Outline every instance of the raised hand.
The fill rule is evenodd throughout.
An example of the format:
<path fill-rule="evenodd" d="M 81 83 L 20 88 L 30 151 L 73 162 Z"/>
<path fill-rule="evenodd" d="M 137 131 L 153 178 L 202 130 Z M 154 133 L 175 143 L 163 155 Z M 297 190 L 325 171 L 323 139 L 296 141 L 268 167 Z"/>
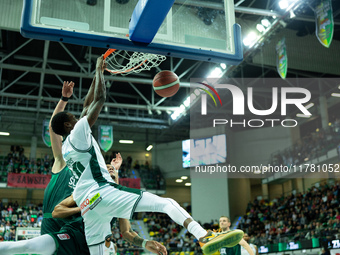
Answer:
<path fill-rule="evenodd" d="M 69 81 L 64 81 L 62 91 L 62 96 L 64 97 L 68 97 L 68 98 L 72 96 L 73 92 L 74 83 L 73 81 L 67 82 Z"/>
<path fill-rule="evenodd" d="M 156 254 L 161 255 L 167 255 L 167 251 L 165 247 L 161 244 L 159 242 L 153 241 L 147 241 L 145 248 L 149 251 Z"/>
<path fill-rule="evenodd" d="M 102 54 L 101 56 L 97 58 L 96 69 L 99 69 L 103 72 L 105 69 L 106 65 L 104 60 L 104 56 Z"/>
<path fill-rule="evenodd" d="M 111 162 L 111 165 L 115 167 L 116 170 L 120 170 L 119 169 L 123 161 L 120 153 L 117 153 L 116 156 L 116 158 L 113 158 Z"/>

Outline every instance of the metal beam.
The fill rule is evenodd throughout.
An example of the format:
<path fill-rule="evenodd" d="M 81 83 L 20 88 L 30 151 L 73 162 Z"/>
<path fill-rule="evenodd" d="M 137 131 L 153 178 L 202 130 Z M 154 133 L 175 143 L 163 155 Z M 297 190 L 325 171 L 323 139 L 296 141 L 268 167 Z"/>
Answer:
<path fill-rule="evenodd" d="M 241 13 L 248 14 L 263 16 L 275 16 L 280 17 L 281 15 L 280 13 L 270 10 L 255 8 L 239 6 L 237 6 L 241 3 L 236 3 L 236 4 L 234 8 L 235 12 Z M 207 8 L 212 9 L 220 10 L 224 11 L 224 5 L 221 1 L 221 3 L 208 2 L 189 0 L 176 0 L 175 4 L 185 5 L 190 6 Z M 238 1 L 241 2 L 242 4 L 242 1 Z"/>
<path fill-rule="evenodd" d="M 314 17 L 302 16 L 298 15 L 300 16 L 297 16 L 293 19 L 296 20 L 310 22 L 315 23 L 315 19 Z M 338 20 L 334 20 L 334 25 L 340 25 L 340 21 Z"/>
<path fill-rule="evenodd" d="M 149 101 L 136 87 L 130 82 L 128 82 L 129 84 L 140 96 L 147 104 L 148 106 L 152 107 L 151 103 Z"/>
<path fill-rule="evenodd" d="M 1 59 L 0 63 L 2 63 L 7 59 L 17 52 L 22 48 L 27 45 L 27 44 L 33 40 L 34 39 L 30 39 L 28 40 L 24 43 L 19 46 L 19 47 L 14 50 L 9 54 L 2 59 Z"/>
<path fill-rule="evenodd" d="M 280 17 L 283 16 L 279 13 L 275 11 L 271 10 L 261 9 L 257 8 L 245 7 L 237 6 L 239 7 L 235 7 L 235 12 L 246 14 L 256 15 L 261 16 L 273 16 Z"/>
<path fill-rule="evenodd" d="M 121 120 L 132 121 L 145 122 L 168 125 L 168 120 L 156 119 L 140 117 L 140 118 L 135 117 L 131 116 L 123 116 L 115 115 L 109 114 L 111 115 L 103 114 L 99 114 L 99 118 L 105 120 L 109 119 L 112 120 Z M 36 112 L 36 108 L 34 107 L 15 107 L 14 110 L 11 106 L 1 105 L 0 104 L 0 109 L 13 110 L 25 112 Z M 53 113 L 53 109 L 41 109 L 41 113 L 51 114 Z M 81 112 L 70 111 L 72 114 L 79 115 L 80 113 Z"/>
<path fill-rule="evenodd" d="M 105 80 L 106 80 L 122 82 L 130 82 L 140 84 L 145 84 L 152 85 L 154 80 L 150 79 L 137 78 L 126 76 L 122 77 L 118 76 L 106 75 L 104 76 Z M 63 76 L 72 77 L 84 78 L 93 79 L 93 75 L 86 73 L 75 72 L 62 70 L 51 70 L 47 69 L 46 71 L 45 69 L 45 74 L 55 75 L 55 74 Z M 36 73 L 40 73 L 44 71 L 42 68 L 32 67 L 28 66 L 16 65 L 10 64 L 0 63 L 0 68 L 12 70 L 23 71 L 27 71 Z M 188 82 L 181 82 L 181 87 L 190 87 L 190 83 Z"/>
<path fill-rule="evenodd" d="M 140 97 L 136 95 L 125 94 L 123 93 L 113 92 L 107 91 L 107 95 L 111 96 L 122 97 L 126 98 L 139 99 Z M 29 86 L 33 87 L 37 87 L 37 83 L 24 81 L 19 81 L 15 83 L 18 85 Z M 60 91 L 62 87 L 61 85 L 57 85 L 47 84 L 45 82 L 44 87 L 45 88 L 56 89 L 60 89 Z M 74 88 L 79 90 L 78 95 L 81 95 L 75 98 L 81 97 L 82 83 L 82 79 L 80 79 L 79 88 Z M 3 80 L 4 84 L 6 84 L 7 80 Z"/>
<path fill-rule="evenodd" d="M 87 71 L 85 69 L 73 55 L 62 42 L 59 42 L 59 43 L 62 47 L 68 54 L 79 67 L 85 74 Z"/>
<path fill-rule="evenodd" d="M 144 110 L 148 110 L 150 106 L 146 105 L 133 104 L 113 103 L 105 103 L 104 106 L 107 106 L 113 108 L 137 109 Z M 1 97 L 7 98 L 5 97 L 13 98 L 17 98 L 22 99 L 20 98 L 31 100 L 38 100 L 39 98 L 38 96 L 18 94 L 14 93 L 3 93 L 2 92 Z M 169 111 L 167 110 L 174 111 L 178 109 L 178 107 L 162 106 L 161 106 L 151 108 L 154 110 Z M 57 103 L 60 99 L 61 98 L 41 97 L 41 100 L 43 100 L 47 102 L 53 102 Z M 83 100 L 69 100 L 69 103 L 74 104 L 83 104 Z M 15 110 L 15 108 L 12 109 Z"/>
<path fill-rule="evenodd" d="M 13 81 L 0 91 L 0 93 L 2 93 L 13 85 L 16 84 L 17 84 L 17 82 L 27 74 L 30 72 L 26 71 Z M 34 67 L 40 64 L 42 62 L 38 62 L 35 66 L 34 64 Z"/>
<path fill-rule="evenodd" d="M 48 55 L 49 49 L 50 41 L 45 41 L 44 44 L 43 61 L 42 68 L 43 72 L 41 72 L 40 77 L 40 84 L 39 88 L 37 104 L 37 108 L 36 118 L 38 121 L 40 111 L 41 109 L 42 94 L 43 90 L 45 76 L 45 72 L 44 72 L 46 69 Z"/>

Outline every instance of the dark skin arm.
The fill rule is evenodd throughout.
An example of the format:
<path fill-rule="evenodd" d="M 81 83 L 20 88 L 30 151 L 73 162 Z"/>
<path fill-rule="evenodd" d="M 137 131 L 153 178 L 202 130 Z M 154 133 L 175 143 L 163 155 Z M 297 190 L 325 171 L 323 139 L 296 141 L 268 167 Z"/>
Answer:
<path fill-rule="evenodd" d="M 55 218 L 66 218 L 73 215 L 78 213 L 82 211 L 81 210 L 80 207 L 77 207 L 76 203 L 73 198 L 73 193 L 72 195 L 66 198 L 62 201 L 56 206 L 55 207 L 53 212 L 52 213 L 52 217 Z M 113 164 L 115 164 L 115 167 L 119 167 L 117 168 L 118 170 L 122 162 L 122 158 L 120 154 L 121 153 L 117 153 L 115 159 L 112 159 Z M 117 173 L 117 182 L 118 180 L 118 171 Z"/>
<path fill-rule="evenodd" d="M 52 213 L 52 217 L 55 218 L 66 218 L 71 216 L 77 213 L 79 213 L 81 212 L 80 207 L 77 207 L 76 203 L 73 198 L 73 193 L 72 195 L 68 197 L 61 202 L 56 206 L 55 207 L 53 212 Z"/>
<path fill-rule="evenodd" d="M 105 67 L 103 56 L 102 56 L 97 59 L 96 71 L 95 80 L 94 94 L 94 98 L 90 105 L 89 106 L 87 112 L 87 117 L 90 127 L 92 127 L 96 121 L 103 106 L 105 102 L 106 98 L 106 89 L 103 72 Z"/>
<path fill-rule="evenodd" d="M 83 106 L 83 110 L 80 117 L 81 118 L 86 115 L 87 115 L 88 109 L 90 104 L 93 102 L 94 98 L 94 92 L 96 76 L 95 76 L 92 81 L 91 85 L 87 94 L 85 98 Z"/>
<path fill-rule="evenodd" d="M 66 164 L 62 156 L 62 137 L 53 132 L 53 130 L 51 126 L 51 121 L 50 121 L 49 125 L 49 129 L 53 156 L 55 160 L 53 165 L 52 167 L 52 171 L 53 173 L 57 173 L 61 171 L 65 166 Z M 73 91 L 74 83 L 72 82 L 64 81 L 62 91 L 62 96 L 67 97 L 71 97 L 73 93 Z M 51 117 L 51 119 L 58 113 L 64 111 L 65 108 L 67 104 L 67 102 L 60 100 L 59 101 Z"/>
<path fill-rule="evenodd" d="M 127 219 L 119 219 L 119 227 L 122 235 L 124 239 L 133 244 L 137 246 L 142 247 L 142 242 L 143 244 L 144 239 L 140 237 L 137 233 L 132 230 L 130 223 Z M 166 255 L 167 253 L 166 248 L 161 244 L 155 241 L 150 241 L 150 240 L 146 242 L 146 244 L 145 248 L 152 253 Z"/>

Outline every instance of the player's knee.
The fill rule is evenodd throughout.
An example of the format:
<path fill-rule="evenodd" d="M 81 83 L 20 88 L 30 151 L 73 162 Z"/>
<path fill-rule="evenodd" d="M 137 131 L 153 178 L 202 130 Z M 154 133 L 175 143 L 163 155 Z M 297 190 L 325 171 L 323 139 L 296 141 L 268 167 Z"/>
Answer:
<path fill-rule="evenodd" d="M 23 250 L 26 251 L 30 251 L 31 253 L 36 252 L 36 249 L 37 245 L 35 243 L 28 241 L 23 245 Z"/>
<path fill-rule="evenodd" d="M 181 206 L 174 200 L 175 199 L 169 198 L 164 199 L 167 201 L 166 204 L 167 207 L 177 207 L 177 208 Z"/>

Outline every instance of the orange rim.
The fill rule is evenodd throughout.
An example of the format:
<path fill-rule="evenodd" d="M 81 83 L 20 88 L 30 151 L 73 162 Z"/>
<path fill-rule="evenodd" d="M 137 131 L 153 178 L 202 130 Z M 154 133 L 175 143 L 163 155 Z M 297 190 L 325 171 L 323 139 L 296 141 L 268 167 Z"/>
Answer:
<path fill-rule="evenodd" d="M 117 50 L 115 49 L 108 49 L 105 53 L 103 59 L 104 57 L 104 60 L 111 54 L 115 51 Z"/>

